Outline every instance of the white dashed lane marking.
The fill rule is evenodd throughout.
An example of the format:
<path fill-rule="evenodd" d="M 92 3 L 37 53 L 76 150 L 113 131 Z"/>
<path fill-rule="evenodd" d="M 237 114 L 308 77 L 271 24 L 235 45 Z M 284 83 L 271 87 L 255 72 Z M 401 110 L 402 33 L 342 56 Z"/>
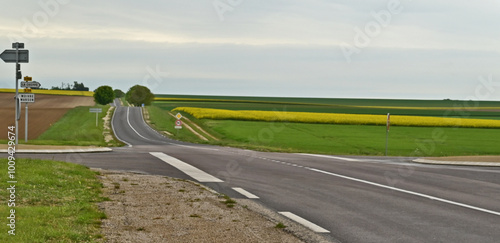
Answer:
<path fill-rule="evenodd" d="M 301 224 L 317 233 L 329 233 L 331 232 L 327 230 L 305 219 L 290 212 L 279 212 L 279 213 L 288 218 L 296 222 Z"/>
<path fill-rule="evenodd" d="M 236 191 L 250 199 L 259 199 L 259 197 L 243 189 L 244 188 L 233 187 L 232 189 Z"/>

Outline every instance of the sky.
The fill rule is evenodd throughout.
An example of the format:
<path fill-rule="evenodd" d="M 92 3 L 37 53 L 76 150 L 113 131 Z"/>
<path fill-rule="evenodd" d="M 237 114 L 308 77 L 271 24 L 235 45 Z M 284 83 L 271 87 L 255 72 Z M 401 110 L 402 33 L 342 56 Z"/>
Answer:
<path fill-rule="evenodd" d="M 500 100 L 500 1 L 430 0 L 273 0 L 266 1 L 248 0 L 102 0 L 17 0 L 0 4 L 0 49 L 11 49 L 13 42 L 23 42 L 30 53 L 30 62 L 22 65 L 23 76 L 31 76 L 47 88 L 65 83 L 82 82 L 92 90 L 104 84 L 125 91 L 135 84 L 147 86 L 156 94 L 218 95 L 297 97 L 489 100 Z M 0 88 L 15 88 L 15 64 L 0 63 Z"/>

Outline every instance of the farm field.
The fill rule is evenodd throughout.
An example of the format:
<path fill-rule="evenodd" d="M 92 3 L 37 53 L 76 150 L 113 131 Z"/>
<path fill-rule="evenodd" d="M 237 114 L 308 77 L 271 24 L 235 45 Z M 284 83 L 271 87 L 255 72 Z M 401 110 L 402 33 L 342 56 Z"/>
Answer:
<path fill-rule="evenodd" d="M 68 96 L 58 95 L 36 94 L 35 97 L 35 102 L 28 104 L 29 115 L 28 119 L 29 125 L 29 129 L 28 138 L 31 140 L 36 138 L 44 132 L 53 124 L 66 114 L 66 112 L 75 107 L 80 106 L 92 106 L 95 104 L 93 97 L 83 96 Z M 0 111 L 2 115 L 0 118 L 0 128 L 7 129 L 7 127 L 15 125 L 15 110 L 14 93 L 0 93 Z M 23 103 L 21 107 L 21 118 L 19 121 L 19 141 L 24 141 L 24 137 L 25 133 L 24 129 L 25 119 L 25 104 Z M 7 132 L 3 133 L 0 133 L 0 140 L 7 140 Z"/>
<path fill-rule="evenodd" d="M 375 125 L 352 125 L 297 123 L 265 121 L 245 121 L 228 118 L 221 120 L 198 118 L 186 112 L 180 112 L 220 139 L 220 141 L 210 143 L 257 149 L 272 151 L 322 153 L 325 154 L 374 155 L 383 155 L 385 151 L 385 124 Z M 392 116 L 407 115 L 411 121 L 413 116 L 427 117 L 431 119 L 452 118 L 468 118 L 481 119 L 485 122 L 498 123 L 500 116 L 500 102 L 480 101 L 482 102 L 439 100 L 397 100 L 286 98 L 202 96 L 177 96 L 157 95 L 153 106 L 167 112 L 179 107 L 209 108 L 239 111 L 245 110 L 291 112 L 335 113 L 385 115 L 390 112 Z M 389 135 L 389 155 L 398 156 L 436 156 L 500 154 L 498 149 L 500 128 L 478 128 L 436 127 L 431 125 L 426 127 L 392 126 Z M 157 119 L 157 112 L 151 116 L 151 120 L 167 130 L 174 131 L 172 119 L 165 120 Z"/>
<path fill-rule="evenodd" d="M 156 95 L 156 101 L 155 105 L 165 109 L 171 110 L 178 107 L 192 107 L 237 110 L 287 111 L 292 112 L 344 113 L 349 114 L 373 114 L 384 115 L 388 113 L 395 115 L 429 116 L 446 117 L 472 118 L 485 119 L 500 119 L 500 102 L 494 101 L 481 101 L 477 102 L 471 101 L 437 100 L 400 100 L 378 99 L 334 99 L 312 98 L 286 98 L 264 97 L 241 97 L 219 96 L 178 96 Z"/>

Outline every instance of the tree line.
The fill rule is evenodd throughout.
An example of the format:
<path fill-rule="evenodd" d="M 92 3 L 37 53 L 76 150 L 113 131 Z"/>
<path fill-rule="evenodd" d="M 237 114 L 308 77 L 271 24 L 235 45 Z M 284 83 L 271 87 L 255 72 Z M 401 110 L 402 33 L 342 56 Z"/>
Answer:
<path fill-rule="evenodd" d="M 97 88 L 94 92 L 94 101 L 99 104 L 104 105 L 112 103 L 115 98 L 120 98 L 125 97 L 126 101 L 130 104 L 135 106 L 150 105 L 154 99 L 154 95 L 147 87 L 139 85 L 132 86 L 125 94 L 122 90 L 118 89 L 113 90 L 110 86 L 105 85 Z"/>

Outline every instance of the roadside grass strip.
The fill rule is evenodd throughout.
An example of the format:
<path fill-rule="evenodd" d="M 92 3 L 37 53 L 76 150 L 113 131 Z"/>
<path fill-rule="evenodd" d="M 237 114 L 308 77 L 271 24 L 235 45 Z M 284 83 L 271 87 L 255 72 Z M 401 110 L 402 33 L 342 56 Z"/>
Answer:
<path fill-rule="evenodd" d="M 9 222 L 15 221 L 15 236 L 7 233 L 12 228 L 5 223 L 0 224 L 0 242 L 96 242 L 103 237 L 100 233 L 101 220 L 107 216 L 98 209 L 97 203 L 105 200 L 100 196 L 102 185 L 97 178 L 96 173 L 83 166 L 69 163 L 44 160 L 26 159 L 16 159 L 15 190 L 12 196 L 8 190 L 0 190 L 0 198 L 4 203 L 7 198 L 16 204 L 10 206 L 6 203 L 0 204 L 0 214 L 6 223 L 11 210 L 15 210 L 15 218 Z M 1 171 L 7 171 L 7 159 L 0 159 L 0 167 Z M 9 187 L 5 179 L 0 182 L 0 187 L 5 188 Z"/>
<path fill-rule="evenodd" d="M 180 111 L 188 113 L 198 119 L 231 120 L 259 121 L 276 122 L 316 123 L 321 124 L 337 124 L 360 125 L 386 125 L 387 115 L 375 115 L 353 114 L 298 112 L 265 111 L 247 110 L 233 110 L 187 107 L 178 107 L 172 111 Z M 396 126 L 427 127 L 452 127 L 475 128 L 500 128 L 500 120 L 471 119 L 459 118 L 431 117 L 417 116 L 392 115 L 391 118 L 391 125 Z"/>

